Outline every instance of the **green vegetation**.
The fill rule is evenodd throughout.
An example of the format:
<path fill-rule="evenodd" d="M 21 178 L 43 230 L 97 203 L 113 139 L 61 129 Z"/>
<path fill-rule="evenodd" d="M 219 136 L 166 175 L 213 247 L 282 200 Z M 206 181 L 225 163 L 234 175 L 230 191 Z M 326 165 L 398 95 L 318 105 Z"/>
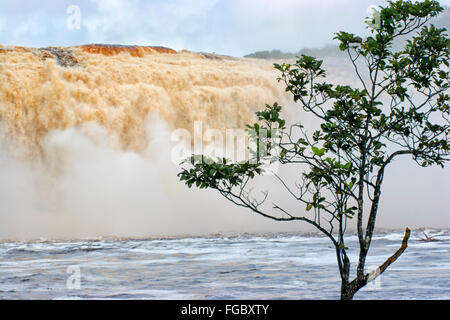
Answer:
<path fill-rule="evenodd" d="M 279 221 L 303 221 L 313 226 L 329 238 L 335 249 L 341 281 L 341 299 L 352 299 L 355 293 L 386 270 L 406 249 L 410 231 L 407 227 L 401 247 L 374 271 L 366 272 L 365 266 L 374 231 L 380 201 L 383 180 L 391 163 L 399 157 L 408 157 L 422 167 L 437 165 L 444 167 L 449 158 L 450 111 L 448 90 L 449 84 L 449 55 L 450 41 L 445 30 L 427 23 L 444 10 L 437 1 L 390 1 L 372 21 L 372 35 L 365 38 L 346 32 L 338 32 L 335 37 L 339 43 L 339 49 L 345 53 L 359 83 L 358 87 L 326 82 L 326 72 L 322 67 L 322 61 L 304 54 L 293 64 L 274 64 L 281 74 L 278 80 L 283 82 L 302 112 L 311 113 L 321 124 L 314 130 L 307 130 L 300 122 L 288 126 L 281 115 L 281 107 L 276 103 L 257 113 L 258 122 L 248 127 L 257 147 L 253 152 L 253 158 L 246 162 L 234 163 L 228 161 L 207 159 L 200 155 L 193 156 L 185 162 L 186 167 L 178 175 L 187 185 L 215 189 L 225 198 L 262 216 Z M 268 192 L 262 201 L 253 197 L 248 183 L 263 172 L 264 160 L 277 161 L 283 165 L 298 168 L 298 180 L 292 186 L 278 174 L 274 176 L 289 196 L 299 203 L 296 210 L 273 203 L 267 207 Z M 346 228 L 351 222 L 355 227 L 359 242 L 359 255 L 353 274 L 345 240 Z M 393 50 L 393 43 L 403 38 L 402 50 Z M 267 152 L 275 148 L 280 151 L 275 154 Z"/>

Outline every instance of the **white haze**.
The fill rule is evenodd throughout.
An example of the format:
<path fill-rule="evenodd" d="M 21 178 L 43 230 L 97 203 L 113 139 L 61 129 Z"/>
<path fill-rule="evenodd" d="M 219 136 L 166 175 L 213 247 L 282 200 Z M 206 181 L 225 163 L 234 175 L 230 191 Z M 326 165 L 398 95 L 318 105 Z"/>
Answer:
<path fill-rule="evenodd" d="M 176 174 L 180 169 L 170 161 L 170 133 L 161 120 L 154 119 L 149 122 L 149 144 L 147 150 L 142 154 L 114 150 L 109 142 L 109 137 L 100 126 L 92 124 L 50 133 L 45 141 L 45 153 L 46 163 L 32 163 L 15 158 L 7 151 L 1 151 L 0 159 L 0 239 L 65 238 L 89 238 L 103 236 L 128 237 L 148 237 L 253 232 L 312 231 L 307 225 L 297 222 L 274 222 L 231 204 L 212 191 L 189 189 L 177 179 Z M 437 168 L 421 169 L 405 159 L 394 163 L 387 173 L 377 226 L 385 228 L 422 227 L 450 227 L 447 203 L 450 177 L 448 168 L 444 170 Z M 288 198 L 281 186 L 269 178 L 265 177 L 259 180 L 262 189 L 272 189 L 270 201 L 280 204 L 288 203 Z M 295 209 L 291 202 L 288 208 Z"/>
<path fill-rule="evenodd" d="M 153 114 L 147 120 L 147 146 L 143 152 L 121 151 L 114 147 L 113 139 L 103 127 L 89 122 L 79 127 L 71 127 L 63 131 L 50 131 L 43 142 L 43 161 L 38 162 L 20 158 L 10 143 L 4 140 L 0 150 L 0 239 L 73 238 L 87 238 L 104 236 L 127 237 L 149 237 L 254 232 L 313 231 L 302 222 L 275 222 L 233 205 L 211 190 L 188 189 L 177 177 L 180 168 L 170 161 L 173 144 L 170 139 L 171 132 L 157 115 Z M 409 157 L 396 160 L 387 170 L 377 224 L 379 228 L 429 227 L 450 228 L 450 217 L 448 207 L 448 196 L 450 192 L 450 169 L 434 168 L 419 168 Z M 269 200 L 279 204 L 287 203 L 289 197 L 279 184 L 268 177 L 258 180 L 260 188 L 272 190 Z M 330 82 L 346 83 L 352 74 L 338 59 L 327 65 L 330 69 Z M 311 126 L 313 120 L 300 112 L 297 118 Z M 301 173 L 284 169 L 283 173 L 292 177 Z M 297 107 L 291 104 L 288 108 L 292 111 Z M 287 207 L 295 209 L 291 202 Z"/>
<path fill-rule="evenodd" d="M 79 238 L 104 236 L 137 237 L 210 234 L 220 232 L 252 232 L 278 230 L 296 230 L 298 226 L 290 225 L 281 226 L 254 215 L 245 210 L 236 208 L 210 191 L 190 190 L 177 180 L 178 167 L 170 161 L 170 134 L 161 120 L 153 119 L 149 125 L 151 138 L 147 150 L 142 154 L 114 150 L 111 146 L 109 137 L 100 126 L 92 124 L 50 133 L 45 141 L 45 163 L 32 163 L 19 159 L 6 150 L 2 150 L 0 159 L 0 239 Z"/>

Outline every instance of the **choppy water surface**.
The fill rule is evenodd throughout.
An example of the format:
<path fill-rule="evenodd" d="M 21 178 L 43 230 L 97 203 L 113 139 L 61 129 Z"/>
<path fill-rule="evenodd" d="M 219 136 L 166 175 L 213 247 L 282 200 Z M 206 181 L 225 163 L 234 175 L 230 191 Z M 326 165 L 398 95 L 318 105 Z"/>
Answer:
<path fill-rule="evenodd" d="M 0 243 L 0 298 L 5 299 L 255 299 L 338 299 L 340 286 L 335 251 L 327 238 L 292 234 L 174 239 L 162 240 L 116 240 L 49 242 L 10 242 Z M 413 230 L 407 251 L 379 278 L 357 294 L 356 299 L 450 299 L 450 230 L 434 230 L 428 234 L 442 241 L 430 242 L 419 241 L 423 233 Z M 377 234 L 374 239 L 367 264 L 370 270 L 381 264 L 399 248 L 403 235 L 402 231 Z M 357 236 L 349 236 L 346 245 L 357 249 Z M 77 284 L 75 277 L 78 267 L 80 272 L 80 289 L 69 287 Z M 356 251 L 351 251 L 350 255 L 354 265 L 356 259 Z"/>

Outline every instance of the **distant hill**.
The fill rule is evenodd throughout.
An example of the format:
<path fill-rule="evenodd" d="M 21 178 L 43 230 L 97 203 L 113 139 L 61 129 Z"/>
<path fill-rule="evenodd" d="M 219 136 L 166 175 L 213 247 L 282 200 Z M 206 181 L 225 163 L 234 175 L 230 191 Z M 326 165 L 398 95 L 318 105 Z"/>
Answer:
<path fill-rule="evenodd" d="M 303 54 L 311 56 L 319 57 L 332 56 L 338 56 L 343 54 L 336 45 L 329 45 L 322 48 L 306 48 L 302 49 L 295 53 L 283 52 L 279 50 L 264 51 L 260 51 L 244 56 L 249 58 L 268 59 L 289 59 L 294 58 Z"/>
<path fill-rule="evenodd" d="M 346 54 L 340 51 L 337 45 L 328 45 L 322 48 L 304 48 L 295 53 L 289 52 L 284 52 L 280 50 L 276 49 L 263 51 L 259 51 L 243 56 L 248 58 L 267 59 L 292 59 L 303 54 L 320 58 L 332 56 L 338 57 Z M 450 29 L 450 7 L 444 5 L 444 12 L 434 19 L 429 22 L 433 24 L 437 27 L 442 28 Z M 395 41 L 393 45 L 394 50 L 399 50 L 400 48 L 399 43 L 403 43 L 403 41 Z"/>

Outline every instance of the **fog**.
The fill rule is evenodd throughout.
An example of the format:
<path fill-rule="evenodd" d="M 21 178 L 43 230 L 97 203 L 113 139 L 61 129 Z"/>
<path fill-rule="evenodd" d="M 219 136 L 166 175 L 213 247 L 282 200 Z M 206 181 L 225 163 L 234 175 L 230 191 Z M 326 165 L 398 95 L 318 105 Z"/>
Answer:
<path fill-rule="evenodd" d="M 204 126 L 217 129 L 240 128 L 252 120 L 251 114 L 267 103 L 278 101 L 285 107 L 283 115 L 290 122 L 300 121 L 311 130 L 317 123 L 312 116 L 300 111 L 275 80 L 276 75 L 270 62 L 247 59 L 211 60 L 195 54 L 149 55 L 139 59 L 126 54 L 111 57 L 77 52 L 80 66 L 72 68 L 59 67 L 53 60 L 41 61 L 38 55 L 31 57 L 21 49 L 2 56 L 3 69 L 1 90 L 2 138 L 0 163 L 0 239 L 79 238 L 108 236 L 121 237 L 163 237 L 225 233 L 300 231 L 314 230 L 300 222 L 275 222 L 233 205 L 212 190 L 188 189 L 177 177 L 180 167 L 172 158 L 172 151 L 176 143 L 170 136 L 180 127 L 192 132 L 195 120 L 203 120 Z M 397 159 L 387 170 L 377 224 L 377 228 L 450 227 L 447 200 L 450 184 L 449 168 L 419 168 L 409 157 Z M 304 209 L 291 199 L 274 177 L 266 176 L 255 180 L 255 195 L 264 190 L 270 191 L 265 209 L 273 213 L 273 202 L 301 215 Z M 356 85 L 351 69 L 339 58 L 330 58 L 325 64 L 331 82 Z M 280 174 L 292 182 L 301 176 L 302 168 L 282 168 Z"/>
<path fill-rule="evenodd" d="M 151 137 L 147 150 L 140 154 L 114 150 L 104 129 L 96 125 L 89 125 L 50 133 L 44 143 L 45 163 L 35 163 L 18 159 L 3 149 L 1 153 L 0 168 L 0 239 L 14 239 L 93 238 L 102 236 L 125 237 L 147 237 L 214 234 L 218 232 L 254 232 L 278 230 L 295 230 L 299 226 L 287 225 L 281 226 L 236 208 L 210 191 L 189 190 L 176 176 L 179 168 L 170 161 L 170 134 L 162 120 L 149 121 L 149 133 Z"/>

